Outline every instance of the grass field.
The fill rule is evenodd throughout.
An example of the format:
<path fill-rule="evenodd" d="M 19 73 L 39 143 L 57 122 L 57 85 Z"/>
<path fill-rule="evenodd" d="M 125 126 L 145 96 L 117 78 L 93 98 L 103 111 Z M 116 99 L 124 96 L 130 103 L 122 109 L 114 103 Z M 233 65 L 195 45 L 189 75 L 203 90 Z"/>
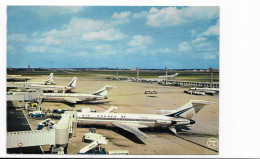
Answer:
<path fill-rule="evenodd" d="M 52 72 L 53 72 L 55 77 L 59 77 L 63 76 L 68 77 L 76 76 L 78 77 L 101 78 L 105 78 L 111 76 L 116 76 L 117 73 L 116 70 L 77 70 L 75 71 L 69 70 L 64 69 L 64 70 L 43 71 L 37 71 L 17 70 L 7 70 L 8 75 L 16 75 L 31 76 L 48 75 Z M 178 71 L 176 72 L 180 74 L 174 79 L 178 80 L 187 81 L 208 82 L 210 81 L 210 72 L 204 72 L 184 71 Z M 139 78 L 156 78 L 159 76 L 165 75 L 165 71 L 155 70 L 140 70 L 139 74 Z M 124 77 L 135 77 L 137 76 L 136 71 L 128 70 L 119 70 L 117 75 Z M 214 72 L 213 75 L 213 82 L 219 82 L 219 72 Z M 168 75 L 171 75 L 177 73 L 174 71 L 168 71 Z M 103 76 L 98 76 L 101 75 Z"/>

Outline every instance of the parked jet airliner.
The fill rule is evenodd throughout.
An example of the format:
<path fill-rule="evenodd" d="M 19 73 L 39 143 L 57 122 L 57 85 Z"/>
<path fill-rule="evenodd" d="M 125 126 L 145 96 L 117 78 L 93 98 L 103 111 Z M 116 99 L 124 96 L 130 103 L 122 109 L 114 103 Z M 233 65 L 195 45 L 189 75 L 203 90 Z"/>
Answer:
<path fill-rule="evenodd" d="M 180 74 L 176 73 L 173 75 L 163 76 L 159 76 L 159 78 L 174 78 Z"/>
<path fill-rule="evenodd" d="M 183 106 L 176 110 L 159 110 L 160 114 L 138 114 L 116 113 L 111 112 L 115 107 L 110 108 L 110 109 L 103 113 L 85 112 L 77 112 L 77 121 L 79 124 L 102 125 L 118 127 L 130 132 L 134 134 L 138 137 L 145 138 L 149 138 L 146 134 L 139 130 L 139 128 L 143 128 L 166 127 L 170 129 L 173 133 L 177 134 L 176 129 L 180 128 L 180 126 L 184 127 L 188 127 L 188 126 L 196 123 L 192 118 L 198 112 L 206 105 L 214 103 L 212 102 L 200 100 L 191 100 Z"/>
<path fill-rule="evenodd" d="M 10 83 L 14 84 L 18 86 L 18 85 L 31 84 L 45 85 L 50 84 L 52 85 L 55 84 L 53 80 L 53 73 L 52 73 L 48 76 L 47 80 L 43 81 L 44 82 L 7 82 L 7 87 L 8 85 L 8 83 Z"/>
<path fill-rule="evenodd" d="M 43 93 L 43 97 L 42 97 L 44 101 L 63 101 L 68 102 L 74 104 L 78 102 L 85 102 L 94 101 L 98 100 L 107 99 L 108 92 L 115 87 L 109 86 L 104 86 L 103 88 L 98 91 L 91 94 L 84 94 L 66 93 Z"/>
<path fill-rule="evenodd" d="M 74 77 L 71 82 L 70 82 L 68 86 L 64 86 L 48 85 L 37 85 L 33 84 L 32 83 L 31 88 L 40 88 L 44 91 L 60 92 L 66 92 L 70 91 L 76 87 L 77 77 Z"/>

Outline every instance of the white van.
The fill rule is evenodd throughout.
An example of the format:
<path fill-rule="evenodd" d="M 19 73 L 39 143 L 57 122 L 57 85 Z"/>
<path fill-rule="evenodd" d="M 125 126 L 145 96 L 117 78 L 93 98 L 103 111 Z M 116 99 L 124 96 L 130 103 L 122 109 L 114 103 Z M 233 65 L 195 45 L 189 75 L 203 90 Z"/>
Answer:
<path fill-rule="evenodd" d="M 127 150 L 108 150 L 107 153 L 111 155 L 128 155 L 129 153 L 129 151 Z"/>

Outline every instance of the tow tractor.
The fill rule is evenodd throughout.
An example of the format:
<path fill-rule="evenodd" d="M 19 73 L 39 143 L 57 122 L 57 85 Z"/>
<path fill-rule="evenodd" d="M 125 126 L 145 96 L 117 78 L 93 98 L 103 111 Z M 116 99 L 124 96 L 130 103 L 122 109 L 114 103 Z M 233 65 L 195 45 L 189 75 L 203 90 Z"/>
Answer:
<path fill-rule="evenodd" d="M 30 110 L 37 110 L 37 108 L 38 104 L 34 102 L 30 103 L 26 103 L 25 106 L 26 111 L 27 109 Z"/>
<path fill-rule="evenodd" d="M 53 120 L 49 118 L 45 120 L 38 123 L 38 127 L 37 130 L 41 130 L 44 126 L 52 126 L 56 123 L 53 121 L 51 121 Z"/>

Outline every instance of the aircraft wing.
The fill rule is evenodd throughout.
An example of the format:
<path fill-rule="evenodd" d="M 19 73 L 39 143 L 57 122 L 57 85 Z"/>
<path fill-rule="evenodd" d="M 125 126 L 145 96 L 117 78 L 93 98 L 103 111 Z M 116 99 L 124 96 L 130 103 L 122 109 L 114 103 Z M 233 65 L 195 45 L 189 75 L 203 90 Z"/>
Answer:
<path fill-rule="evenodd" d="M 109 113 L 116 109 L 119 109 L 117 107 L 113 106 L 111 106 L 107 111 L 106 109 L 105 113 Z"/>
<path fill-rule="evenodd" d="M 148 137 L 145 133 L 141 132 L 138 128 L 145 128 L 148 126 L 139 124 L 133 124 L 121 122 L 115 122 L 111 124 L 115 126 L 116 126 L 132 133 L 139 137 L 144 138 L 148 138 Z"/>
<path fill-rule="evenodd" d="M 75 104 L 78 102 L 82 101 L 82 100 L 78 98 L 74 98 L 69 97 L 65 98 L 64 99 L 64 100 L 70 103 Z"/>

